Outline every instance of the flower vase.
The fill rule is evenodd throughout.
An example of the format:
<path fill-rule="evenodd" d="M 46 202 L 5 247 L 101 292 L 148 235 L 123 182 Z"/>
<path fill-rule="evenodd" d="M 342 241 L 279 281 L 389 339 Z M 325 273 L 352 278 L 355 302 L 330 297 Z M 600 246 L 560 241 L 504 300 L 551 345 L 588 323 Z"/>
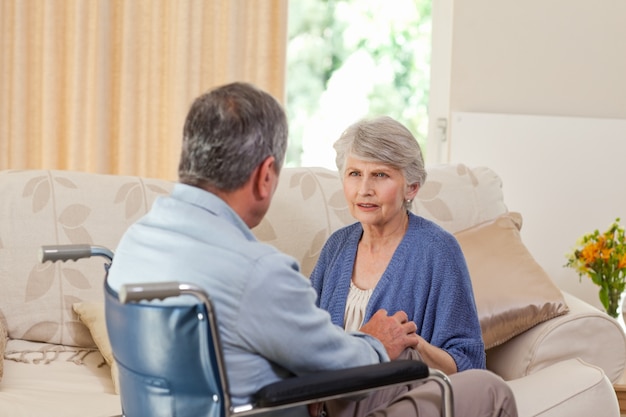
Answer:
<path fill-rule="evenodd" d="M 624 332 L 626 333 L 626 310 L 623 305 L 626 301 L 625 292 L 618 292 L 614 290 L 610 292 L 606 300 L 607 300 L 608 305 L 604 306 L 605 313 L 613 318 L 617 321 Z"/>
<path fill-rule="evenodd" d="M 626 310 L 624 304 L 626 301 L 626 297 L 624 292 L 619 295 L 619 300 L 617 304 L 615 320 L 616 320 L 624 331 L 626 334 Z M 610 315 L 610 314 L 607 310 L 607 314 Z"/>
<path fill-rule="evenodd" d="M 609 295 L 607 300 L 608 304 L 606 309 L 606 313 L 610 316 L 616 319 L 621 319 L 622 313 L 623 293 L 614 288 L 610 288 L 605 294 Z"/>

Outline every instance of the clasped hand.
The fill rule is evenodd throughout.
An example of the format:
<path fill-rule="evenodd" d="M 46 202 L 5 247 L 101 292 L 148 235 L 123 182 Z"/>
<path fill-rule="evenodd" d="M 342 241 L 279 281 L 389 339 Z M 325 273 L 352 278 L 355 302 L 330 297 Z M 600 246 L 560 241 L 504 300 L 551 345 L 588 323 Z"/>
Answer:
<path fill-rule="evenodd" d="M 376 312 L 367 323 L 360 328 L 361 332 L 366 333 L 380 340 L 384 346 L 391 360 L 396 359 L 406 348 L 411 347 L 417 348 L 420 338 L 416 333 L 417 327 L 415 323 L 408 320 L 408 315 L 403 311 L 398 311 L 392 315 L 388 315 L 386 310 L 382 309 Z"/>

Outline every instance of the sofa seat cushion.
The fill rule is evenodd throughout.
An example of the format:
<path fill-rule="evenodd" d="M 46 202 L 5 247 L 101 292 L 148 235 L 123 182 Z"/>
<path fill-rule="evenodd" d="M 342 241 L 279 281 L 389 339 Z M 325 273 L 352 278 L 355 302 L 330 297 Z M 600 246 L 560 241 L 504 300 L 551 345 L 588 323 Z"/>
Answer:
<path fill-rule="evenodd" d="M 455 234 L 465 256 L 472 282 L 486 350 L 499 345 L 540 323 L 566 313 L 568 308 L 561 292 L 545 271 L 534 259 L 523 243 L 519 233 L 522 220 L 520 213 L 508 212 L 492 220 Z"/>
<path fill-rule="evenodd" d="M 4 379 L 0 383 L 0 414 L 13 417 L 42 416 L 82 417 L 92 415 L 111 416 L 121 414 L 120 396 L 115 395 L 110 375 L 110 369 L 98 351 L 93 349 L 78 349 L 71 347 L 30 342 L 19 340 L 8 340 Z"/>

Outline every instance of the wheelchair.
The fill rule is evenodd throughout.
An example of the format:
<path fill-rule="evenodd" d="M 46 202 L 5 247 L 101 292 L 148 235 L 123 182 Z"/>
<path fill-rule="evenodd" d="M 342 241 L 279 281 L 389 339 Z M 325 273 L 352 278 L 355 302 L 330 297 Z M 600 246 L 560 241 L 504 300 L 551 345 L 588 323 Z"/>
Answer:
<path fill-rule="evenodd" d="M 215 310 L 209 294 L 198 286 L 179 281 L 123 285 L 118 294 L 107 285 L 106 277 L 114 255 L 112 251 L 102 246 L 82 245 L 50 245 L 40 247 L 39 262 L 76 260 L 98 256 L 106 258 L 104 288 L 107 329 L 114 357 L 119 369 L 120 394 L 123 416 L 132 417 L 146 416 L 157 417 L 221 417 L 244 416 L 264 413 L 269 415 L 295 406 L 364 394 L 383 388 L 418 381 L 435 381 L 442 391 L 441 414 L 446 417 L 453 417 L 453 395 L 450 380 L 443 372 L 428 367 L 423 362 L 412 360 L 397 360 L 384 363 L 296 376 L 267 385 L 256 393 L 249 404 L 233 405 L 220 341 Z M 187 295 L 193 296 L 198 302 L 190 304 L 170 304 L 141 302 L 167 299 Z"/>

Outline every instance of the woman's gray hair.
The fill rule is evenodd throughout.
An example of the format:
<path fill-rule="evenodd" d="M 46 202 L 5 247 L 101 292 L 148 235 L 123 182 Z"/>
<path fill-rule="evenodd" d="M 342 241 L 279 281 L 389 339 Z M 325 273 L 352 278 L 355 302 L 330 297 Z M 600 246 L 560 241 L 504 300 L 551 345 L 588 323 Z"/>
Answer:
<path fill-rule="evenodd" d="M 417 183 L 421 187 L 425 182 L 427 175 L 420 146 L 414 136 L 404 125 L 389 116 L 383 116 L 372 119 L 365 119 L 357 122 L 348 127 L 334 144 L 334 148 L 336 152 L 336 164 L 339 172 L 343 176 L 346 161 L 349 155 L 366 161 L 377 162 L 390 166 L 402 172 L 408 185 Z M 410 209 L 410 202 L 405 205 Z"/>
<path fill-rule="evenodd" d="M 269 94 L 248 83 L 232 83 L 214 89 L 197 98 L 192 105 L 187 116 L 183 131 L 183 141 L 178 173 L 180 182 L 192 185 L 208 185 L 224 191 L 233 191 L 244 185 L 256 167 L 269 156 L 274 156 L 276 172 L 280 172 L 287 147 L 288 127 L 285 113 L 278 101 Z"/>

